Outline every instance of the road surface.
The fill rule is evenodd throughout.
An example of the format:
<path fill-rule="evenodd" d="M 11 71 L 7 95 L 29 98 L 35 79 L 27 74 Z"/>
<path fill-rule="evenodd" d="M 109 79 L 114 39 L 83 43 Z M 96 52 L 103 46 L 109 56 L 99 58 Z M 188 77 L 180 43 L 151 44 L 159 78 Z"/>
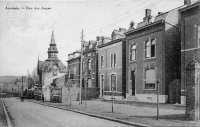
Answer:
<path fill-rule="evenodd" d="M 21 103 L 19 99 L 13 98 L 5 98 L 4 100 L 5 104 L 8 108 L 8 110 L 11 114 L 14 119 L 15 122 L 17 127 L 129 127 L 129 126 L 115 122 L 110 121 L 93 117 L 64 110 L 45 106 L 26 101 L 22 102 Z"/>

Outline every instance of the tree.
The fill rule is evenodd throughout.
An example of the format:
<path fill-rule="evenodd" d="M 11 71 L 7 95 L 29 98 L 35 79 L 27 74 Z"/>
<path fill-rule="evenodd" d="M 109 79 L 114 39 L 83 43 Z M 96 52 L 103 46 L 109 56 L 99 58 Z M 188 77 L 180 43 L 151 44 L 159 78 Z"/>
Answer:
<path fill-rule="evenodd" d="M 30 75 L 28 75 L 28 83 L 29 81 L 28 85 L 29 84 L 28 88 L 32 88 L 34 85 L 39 84 L 39 77 L 37 73 L 37 68 L 35 68 L 32 72 L 32 74 Z"/>

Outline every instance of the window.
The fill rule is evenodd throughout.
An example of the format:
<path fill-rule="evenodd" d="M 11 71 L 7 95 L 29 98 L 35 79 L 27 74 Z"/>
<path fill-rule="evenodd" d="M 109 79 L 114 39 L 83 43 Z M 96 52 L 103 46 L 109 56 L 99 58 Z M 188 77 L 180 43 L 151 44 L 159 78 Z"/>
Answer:
<path fill-rule="evenodd" d="M 150 58 L 155 57 L 156 53 L 156 40 L 155 39 L 151 39 L 151 40 L 150 42 L 150 38 L 149 40 L 145 42 L 145 58 Z"/>
<path fill-rule="evenodd" d="M 198 43 L 198 47 L 200 47 L 200 26 L 199 24 L 197 28 L 198 30 L 198 41 L 197 39 Z"/>
<path fill-rule="evenodd" d="M 91 68 L 91 59 L 88 59 L 88 70 L 92 69 Z"/>
<path fill-rule="evenodd" d="M 116 53 L 112 53 L 114 54 L 111 54 L 111 68 L 116 67 Z"/>
<path fill-rule="evenodd" d="M 151 42 L 151 57 L 155 57 L 155 39 L 152 39 Z"/>
<path fill-rule="evenodd" d="M 112 74 L 111 77 L 111 91 L 113 87 L 113 91 L 117 91 L 117 87 L 116 78 L 116 74 Z"/>
<path fill-rule="evenodd" d="M 145 43 L 145 58 L 150 58 L 150 43 L 151 42 L 147 41 Z"/>
<path fill-rule="evenodd" d="M 145 73 L 145 89 L 155 89 L 155 84 L 156 78 L 155 74 L 156 76 L 155 71 L 154 69 L 148 69 L 150 70 L 146 70 Z"/>
<path fill-rule="evenodd" d="M 100 62 L 100 68 L 103 69 L 104 59 L 103 55 L 102 57 L 101 55 Z"/>
<path fill-rule="evenodd" d="M 92 86 L 92 79 L 89 78 L 87 81 L 87 85 L 90 89 Z"/>
<path fill-rule="evenodd" d="M 116 53 L 114 53 L 114 67 L 116 67 Z"/>
<path fill-rule="evenodd" d="M 131 53 L 130 59 L 131 61 L 136 60 L 136 44 L 133 44 L 131 47 L 130 53 Z"/>
<path fill-rule="evenodd" d="M 73 71 L 74 69 L 74 76 L 76 73 L 76 67 L 74 67 Z"/>
<path fill-rule="evenodd" d="M 104 75 L 101 75 L 101 83 L 103 89 L 104 79 Z"/>

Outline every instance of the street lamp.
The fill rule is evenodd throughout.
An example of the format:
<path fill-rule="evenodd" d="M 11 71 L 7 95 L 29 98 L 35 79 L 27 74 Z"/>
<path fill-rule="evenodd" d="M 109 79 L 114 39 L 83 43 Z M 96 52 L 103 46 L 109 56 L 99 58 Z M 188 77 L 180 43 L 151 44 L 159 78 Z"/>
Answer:
<path fill-rule="evenodd" d="M 80 90 L 79 101 L 79 105 L 82 103 L 81 100 L 82 84 L 82 61 L 83 57 L 82 59 L 83 55 L 83 42 L 84 42 L 83 38 L 84 34 L 83 36 L 83 31 L 82 29 L 81 36 L 81 54 L 80 67 Z"/>

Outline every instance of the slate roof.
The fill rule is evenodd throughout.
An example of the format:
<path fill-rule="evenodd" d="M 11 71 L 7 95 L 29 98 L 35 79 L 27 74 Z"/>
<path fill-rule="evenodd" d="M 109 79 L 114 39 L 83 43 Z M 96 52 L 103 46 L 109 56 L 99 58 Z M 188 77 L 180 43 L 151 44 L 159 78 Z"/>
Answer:
<path fill-rule="evenodd" d="M 41 71 L 51 71 L 52 67 L 55 65 L 60 69 L 58 70 L 63 70 L 61 71 L 66 70 L 66 66 L 59 60 L 57 61 L 38 61 L 39 63 L 38 64 L 39 68 L 37 68 Z"/>

